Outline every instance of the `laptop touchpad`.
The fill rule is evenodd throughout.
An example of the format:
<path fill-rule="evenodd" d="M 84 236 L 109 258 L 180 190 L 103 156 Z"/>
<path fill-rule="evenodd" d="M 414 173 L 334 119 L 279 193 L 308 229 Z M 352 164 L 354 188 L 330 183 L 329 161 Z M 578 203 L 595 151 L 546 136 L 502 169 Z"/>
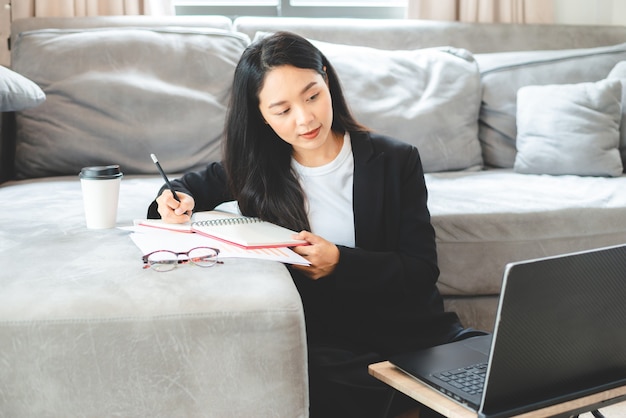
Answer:
<path fill-rule="evenodd" d="M 479 352 L 483 354 L 488 357 L 489 356 L 492 338 L 492 335 L 483 335 L 485 336 L 480 336 L 472 338 L 467 338 L 469 339 L 463 341 L 465 346 L 471 349 Z"/>

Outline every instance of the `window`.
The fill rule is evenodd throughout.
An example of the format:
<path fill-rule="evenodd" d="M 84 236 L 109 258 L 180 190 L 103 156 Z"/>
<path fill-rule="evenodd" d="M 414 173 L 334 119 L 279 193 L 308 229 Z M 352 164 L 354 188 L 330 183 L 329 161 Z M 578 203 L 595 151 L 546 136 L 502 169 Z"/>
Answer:
<path fill-rule="evenodd" d="M 241 16 L 281 16 L 304 17 L 344 17 L 367 18 L 404 18 L 408 0 L 174 0 L 177 15 L 224 15 L 232 17 Z"/>

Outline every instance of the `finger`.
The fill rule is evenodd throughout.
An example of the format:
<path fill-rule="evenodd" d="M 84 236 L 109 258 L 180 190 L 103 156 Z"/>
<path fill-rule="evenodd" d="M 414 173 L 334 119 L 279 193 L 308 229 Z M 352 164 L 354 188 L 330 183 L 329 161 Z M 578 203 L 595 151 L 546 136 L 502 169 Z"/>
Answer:
<path fill-rule="evenodd" d="M 308 252 L 306 246 L 296 246 L 291 248 L 293 251 L 302 256 L 304 256 L 308 255 Z M 299 239 L 301 239 L 300 237 Z"/>
<path fill-rule="evenodd" d="M 158 206 L 157 210 L 164 222 L 173 223 L 183 223 L 189 221 L 192 210 L 195 202 L 191 196 L 180 193 L 180 196 L 183 197 L 180 202 L 175 199 L 170 190 L 164 190 L 162 194 L 156 199 Z"/>
<path fill-rule="evenodd" d="M 180 204 L 177 208 L 174 209 L 174 213 L 178 216 L 185 215 L 190 215 L 191 211 L 190 209 L 187 209 L 187 205 Z"/>
<path fill-rule="evenodd" d="M 296 265 L 292 265 L 292 269 L 296 270 L 305 276 L 311 279 L 316 280 L 322 276 L 317 272 L 317 269 L 311 266 Z"/>
<path fill-rule="evenodd" d="M 314 253 L 314 250 L 311 245 L 306 245 L 302 246 L 298 246 L 292 247 L 291 248 L 292 251 L 306 259 L 309 263 L 313 264 L 312 261 L 312 253 Z"/>
<path fill-rule="evenodd" d="M 301 231 L 295 234 L 294 237 L 298 237 L 298 239 L 304 239 L 313 235 L 311 232 L 305 230 L 301 230 Z"/>
<path fill-rule="evenodd" d="M 186 194 L 181 192 L 177 193 L 180 200 L 176 200 L 171 192 L 166 197 L 166 203 L 169 207 L 173 209 L 175 214 L 178 216 L 186 215 L 190 215 L 195 205 L 194 199 L 190 196 Z"/>

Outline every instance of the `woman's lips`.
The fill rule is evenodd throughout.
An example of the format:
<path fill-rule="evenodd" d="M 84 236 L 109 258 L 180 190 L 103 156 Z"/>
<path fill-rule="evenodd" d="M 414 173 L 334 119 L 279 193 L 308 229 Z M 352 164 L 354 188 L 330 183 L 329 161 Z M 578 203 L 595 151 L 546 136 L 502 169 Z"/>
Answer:
<path fill-rule="evenodd" d="M 306 139 L 314 139 L 319 133 L 321 129 L 321 127 L 319 127 L 315 129 L 300 135 L 302 136 L 302 137 Z"/>

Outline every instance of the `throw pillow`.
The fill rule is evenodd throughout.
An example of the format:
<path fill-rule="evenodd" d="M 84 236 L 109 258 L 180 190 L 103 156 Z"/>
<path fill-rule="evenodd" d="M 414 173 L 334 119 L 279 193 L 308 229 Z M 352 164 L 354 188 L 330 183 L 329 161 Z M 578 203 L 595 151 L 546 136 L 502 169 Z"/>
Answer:
<path fill-rule="evenodd" d="M 617 80 L 603 80 L 595 83 L 584 83 L 564 85 L 528 86 L 519 89 L 517 101 L 517 153 L 513 169 L 519 173 L 536 174 L 597 176 L 620 176 L 623 168 L 618 148 L 619 140 L 619 126 L 621 118 L 621 83 Z"/>
<path fill-rule="evenodd" d="M 517 93 L 520 88 L 529 85 L 574 84 L 586 82 L 595 82 L 605 79 L 611 70 L 617 63 L 626 59 L 626 43 L 617 45 L 592 48 L 544 51 L 532 51 L 474 54 L 479 66 L 483 83 L 483 90 L 479 137 L 482 145 L 484 162 L 487 166 L 509 168 L 513 167 L 516 151 L 516 107 Z"/>
<path fill-rule="evenodd" d="M 479 169 L 483 165 L 478 133 L 478 114 L 480 106 L 480 79 L 477 65 L 469 51 L 449 47 L 391 51 L 367 47 L 336 44 L 311 40 L 328 59 L 338 74 L 347 101 L 357 119 L 373 130 L 409 143 L 417 147 L 420 153 L 425 172 L 434 172 L 469 169 Z"/>
<path fill-rule="evenodd" d="M 623 164 L 626 170 L 626 61 L 621 61 L 613 68 L 609 74 L 608 79 L 617 79 L 621 81 L 622 87 L 622 117 L 620 127 L 620 152 Z"/>
<path fill-rule="evenodd" d="M 36 106 L 43 102 L 46 98 L 45 94 L 39 86 L 25 77 L 5 67 L 0 66 L 0 112 L 19 111 Z"/>

